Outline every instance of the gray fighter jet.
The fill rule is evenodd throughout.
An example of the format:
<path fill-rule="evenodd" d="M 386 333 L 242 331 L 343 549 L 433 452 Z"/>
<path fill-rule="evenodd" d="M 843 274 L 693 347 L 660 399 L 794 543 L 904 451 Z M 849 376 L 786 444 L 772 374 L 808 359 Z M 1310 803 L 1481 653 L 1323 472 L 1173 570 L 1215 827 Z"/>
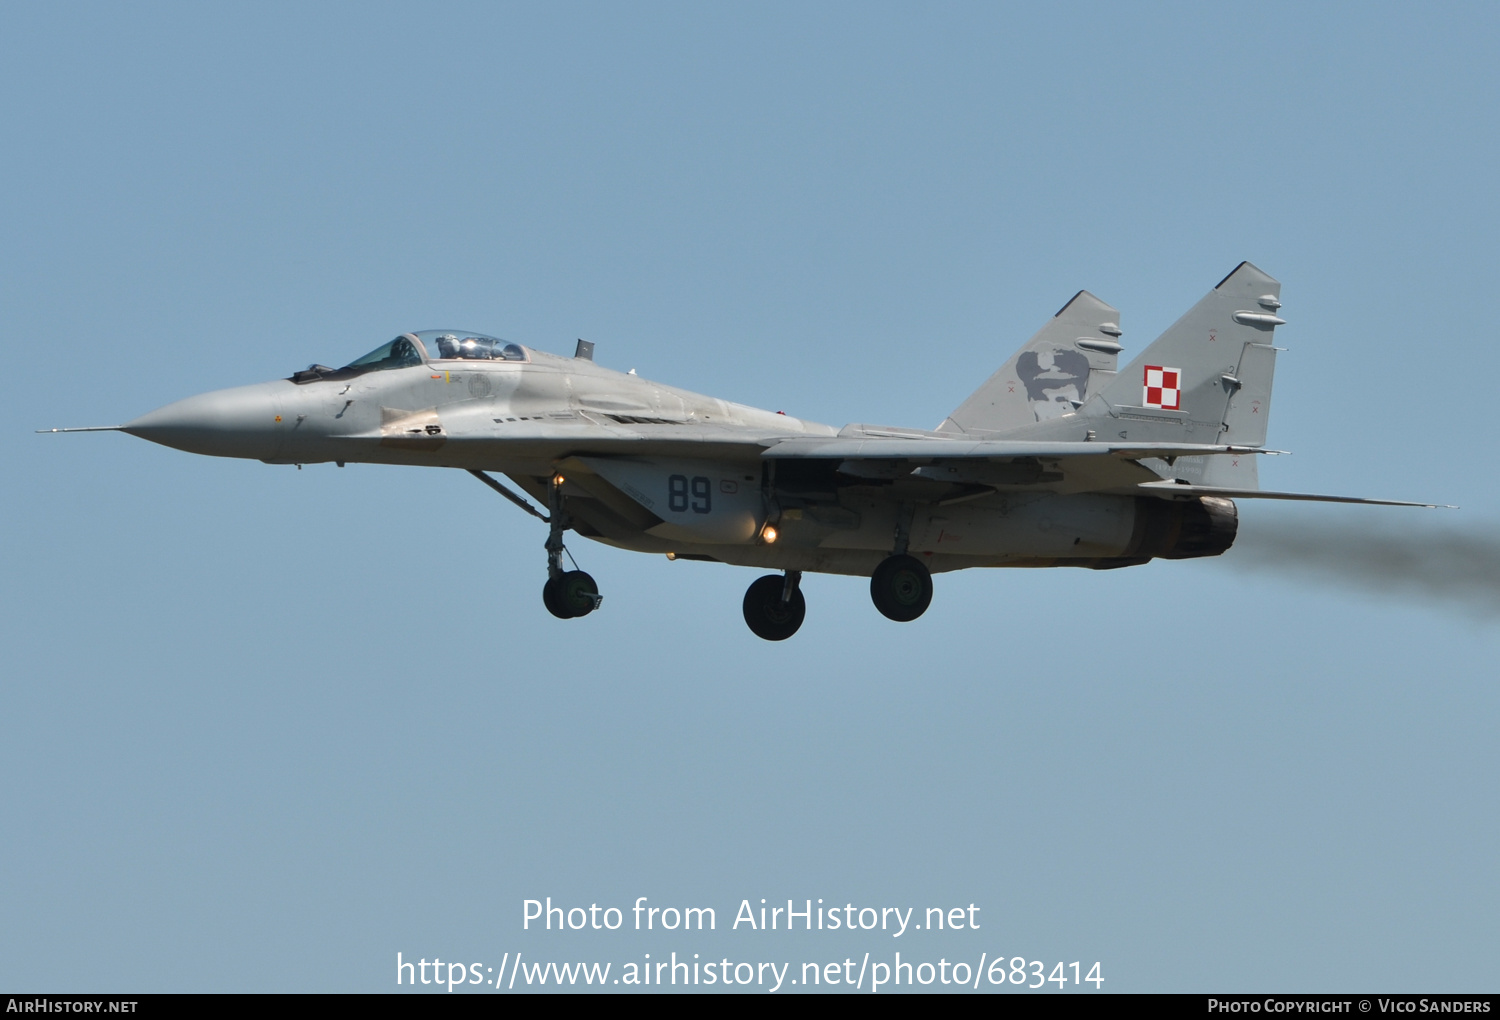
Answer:
<path fill-rule="evenodd" d="M 1235 540 L 1239 497 L 1424 506 L 1429 504 L 1264 491 L 1257 484 L 1256 455 L 1264 453 L 1281 303 L 1279 282 L 1245 262 L 1121 371 L 1119 314 L 1087 292 L 1079 292 L 1023 347 L 934 430 L 855 424 L 838 429 L 661 385 L 595 364 L 587 341 L 568 359 L 463 329 L 407 332 L 339 369 L 316 365 L 278 381 L 208 393 L 168 405 L 123 425 L 83 431 L 120 431 L 189 452 L 290 464 L 363 462 L 465 469 L 548 526 L 543 604 L 557 618 L 585 617 L 603 602 L 592 576 L 563 566 L 567 531 L 630 550 L 775 570 L 751 584 L 742 602 L 745 621 L 760 638 L 782 640 L 798 631 L 806 610 L 799 584 L 803 571 L 869 576 L 874 606 L 891 621 L 915 621 L 933 598 L 932 573 L 971 567 L 1115 567 L 1222 554 Z M 502 473 L 546 510 L 540 510 L 487 472 Z"/>

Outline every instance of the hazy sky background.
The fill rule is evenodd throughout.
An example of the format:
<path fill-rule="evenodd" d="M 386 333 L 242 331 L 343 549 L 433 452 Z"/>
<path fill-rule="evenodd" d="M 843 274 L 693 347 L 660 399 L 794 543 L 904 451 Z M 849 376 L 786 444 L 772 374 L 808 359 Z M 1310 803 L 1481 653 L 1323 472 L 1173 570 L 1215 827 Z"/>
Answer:
<path fill-rule="evenodd" d="M 1378 565 L 1383 541 L 1466 543 L 1492 557 L 1498 510 L 1489 367 L 1496 342 L 1498 9 L 1493 4 L 920 4 L 47 4 L 0 7 L 0 323 L 10 352 L 0 402 L 0 986 L 19 991 L 394 990 L 394 954 L 498 965 L 503 954 L 622 962 L 673 952 L 753 961 L 1010 957 L 1102 963 L 1105 990 L 1480 991 L 1500 985 L 1498 617 L 1472 578 L 1414 588 L 1326 556 L 1319 575 L 1256 566 L 1251 540 L 1318 523 Z M 33 428 L 118 423 L 186 395 L 348 361 L 403 330 L 457 325 L 565 354 L 584 336 L 611 368 L 836 425 L 857 421 L 933 427 L 1081 286 L 1120 308 L 1128 359 L 1245 258 L 1284 282 L 1278 384 L 1265 486 L 1462 504 L 1458 512 L 1241 503 L 1245 544 L 1221 558 L 1112 571 L 977 571 L 939 576 L 928 615 L 902 626 L 879 617 L 860 578 L 807 577 L 808 622 L 789 642 L 763 643 L 744 628 L 739 600 L 756 571 L 571 545 L 607 599 L 587 620 L 555 621 L 541 607 L 544 529 L 459 472 L 368 466 L 291 468 L 190 456 L 122 435 L 33 436 Z M 979 932 L 759 934 L 725 930 L 742 897 L 873 906 L 981 906 Z M 574 904 L 715 906 L 721 930 L 705 935 L 522 933 L 523 898 Z"/>

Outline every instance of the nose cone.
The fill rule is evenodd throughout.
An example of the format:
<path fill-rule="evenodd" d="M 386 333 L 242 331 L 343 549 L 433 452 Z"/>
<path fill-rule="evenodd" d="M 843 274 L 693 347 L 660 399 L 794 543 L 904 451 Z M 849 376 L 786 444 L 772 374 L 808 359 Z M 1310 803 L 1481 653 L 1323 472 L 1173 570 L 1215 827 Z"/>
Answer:
<path fill-rule="evenodd" d="M 266 459 L 274 457 L 284 434 L 277 395 L 278 383 L 265 383 L 200 394 L 168 405 L 148 413 L 124 425 L 121 431 L 164 445 L 190 452 L 209 455 Z"/>

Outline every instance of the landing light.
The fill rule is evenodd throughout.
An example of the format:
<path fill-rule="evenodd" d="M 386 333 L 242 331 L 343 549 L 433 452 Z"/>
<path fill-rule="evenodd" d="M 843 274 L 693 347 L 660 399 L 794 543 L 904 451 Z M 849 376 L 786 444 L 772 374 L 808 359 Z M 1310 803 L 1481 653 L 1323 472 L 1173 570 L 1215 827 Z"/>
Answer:
<path fill-rule="evenodd" d="M 768 524 L 762 531 L 762 539 L 767 544 L 771 544 L 775 542 L 777 538 L 777 530 Z"/>

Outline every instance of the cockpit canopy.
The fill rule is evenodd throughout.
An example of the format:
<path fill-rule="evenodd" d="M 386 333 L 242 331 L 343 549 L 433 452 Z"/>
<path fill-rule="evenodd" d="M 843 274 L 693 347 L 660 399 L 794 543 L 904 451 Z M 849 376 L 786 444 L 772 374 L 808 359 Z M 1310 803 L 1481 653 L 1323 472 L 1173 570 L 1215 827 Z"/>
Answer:
<path fill-rule="evenodd" d="M 521 345 L 506 342 L 498 338 L 461 330 L 425 330 L 410 334 L 420 339 L 427 351 L 429 360 L 448 360 L 452 359 L 522 361 L 529 360 Z"/>
<path fill-rule="evenodd" d="M 525 362 L 529 360 L 528 352 L 521 346 L 495 337 L 464 330 L 423 330 L 401 335 L 341 368 L 333 369 L 320 365 L 314 365 L 291 376 L 293 382 L 303 383 L 321 379 L 343 379 L 374 371 L 419 366 L 426 362 L 457 360 L 471 360 Z"/>
<path fill-rule="evenodd" d="M 340 371 L 358 370 L 363 371 L 381 370 L 421 365 L 423 361 L 421 347 L 408 336 L 400 336 L 345 366 Z"/>

